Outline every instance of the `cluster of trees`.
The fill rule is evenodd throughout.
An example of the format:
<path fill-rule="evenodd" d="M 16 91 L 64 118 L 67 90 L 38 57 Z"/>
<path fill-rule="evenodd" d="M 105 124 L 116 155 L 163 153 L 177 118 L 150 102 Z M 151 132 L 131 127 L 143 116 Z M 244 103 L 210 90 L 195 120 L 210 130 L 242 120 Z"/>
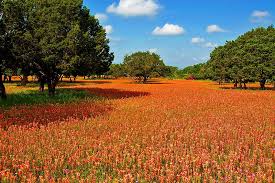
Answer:
<path fill-rule="evenodd" d="M 151 78 L 161 77 L 165 77 L 169 76 L 172 72 L 172 67 L 166 66 L 161 58 L 158 54 L 147 51 L 148 52 L 137 52 L 130 55 L 126 55 L 122 64 L 115 64 L 111 65 L 110 70 L 107 74 L 112 76 L 116 78 L 120 77 L 124 77 L 128 76 L 133 78 L 144 83 L 145 83 Z"/>
<path fill-rule="evenodd" d="M 90 11 L 83 5 L 83 0 L 49 0 L 45 1 L 37 0 L 0 0 L 0 92 L 1 98 L 6 98 L 6 94 L 2 76 L 7 70 L 11 70 L 14 74 L 20 72 L 25 81 L 29 75 L 35 75 L 39 78 L 41 90 L 44 91 L 44 84 L 48 85 L 49 95 L 54 95 L 56 86 L 62 76 L 71 76 L 97 74 L 102 74 L 107 72 L 114 58 L 114 54 L 110 52 L 109 41 L 106 37 L 105 29 L 101 26 L 95 17 L 90 15 Z"/>
<path fill-rule="evenodd" d="M 205 71 L 206 63 L 199 63 L 201 64 L 197 64 L 180 69 L 176 67 L 173 70 L 172 68 L 172 73 L 170 77 L 173 78 L 181 79 L 196 80 L 206 79 Z"/>
<path fill-rule="evenodd" d="M 236 88 L 238 84 L 242 88 L 246 88 L 246 83 L 251 82 L 260 81 L 260 88 L 265 88 L 266 80 L 275 81 L 275 28 L 271 26 L 267 28 L 260 28 L 254 29 L 237 38 L 237 39 L 233 41 L 229 41 L 223 46 L 217 47 L 211 54 L 211 58 L 207 64 L 207 68 L 209 77 L 220 82 L 225 81 L 233 81 Z"/>
<path fill-rule="evenodd" d="M 176 78 L 195 79 L 208 79 L 216 81 L 220 83 L 225 82 L 233 82 L 235 87 L 237 87 L 246 88 L 246 84 L 249 82 L 260 82 L 260 87 L 265 88 L 266 81 L 275 82 L 275 29 L 272 25 L 267 28 L 260 28 L 254 29 L 237 38 L 237 39 L 233 41 L 229 41 L 223 46 L 218 47 L 212 52 L 210 56 L 210 60 L 206 63 L 198 64 L 191 66 L 185 68 L 181 70 L 176 68 L 173 72 L 172 77 Z"/>
<path fill-rule="evenodd" d="M 108 76 L 112 76 L 113 78 L 117 79 L 121 77 L 127 77 L 127 73 L 126 72 L 123 64 L 112 64 L 110 67 L 110 69 L 107 73 Z"/>
<path fill-rule="evenodd" d="M 260 28 L 254 29 L 240 36 L 235 40 L 226 42 L 226 45 L 218 47 L 211 53 L 209 62 L 194 65 L 181 69 L 171 66 L 165 66 L 163 62 L 159 56 L 153 53 L 147 52 L 138 52 L 131 55 L 127 55 L 124 60 L 123 64 L 116 64 L 112 65 L 109 74 L 116 78 L 124 76 L 129 76 L 137 78 L 146 82 L 148 78 L 161 76 L 165 77 L 181 79 L 199 79 L 203 80 L 208 79 L 220 82 L 234 82 L 234 87 L 238 87 L 238 83 L 241 88 L 246 88 L 246 84 L 249 82 L 260 82 L 260 87 L 264 88 L 267 81 L 274 83 L 275 79 L 275 29 L 272 25 L 266 28 Z"/>

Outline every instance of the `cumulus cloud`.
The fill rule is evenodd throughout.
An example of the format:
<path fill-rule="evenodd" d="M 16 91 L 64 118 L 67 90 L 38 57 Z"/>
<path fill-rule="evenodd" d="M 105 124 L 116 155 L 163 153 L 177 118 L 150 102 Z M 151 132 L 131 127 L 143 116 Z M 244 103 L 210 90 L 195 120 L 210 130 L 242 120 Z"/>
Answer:
<path fill-rule="evenodd" d="M 107 34 L 111 34 L 113 31 L 113 27 L 110 25 L 106 25 L 104 28 Z"/>
<path fill-rule="evenodd" d="M 157 14 L 159 9 L 160 9 L 160 5 L 155 1 L 157 0 L 120 0 L 118 4 L 114 3 L 110 5 L 107 9 L 107 12 L 129 17 L 130 16 L 152 16 Z"/>
<path fill-rule="evenodd" d="M 207 42 L 207 43 L 203 45 L 208 48 L 213 48 L 218 47 L 218 44 L 210 42 Z"/>
<path fill-rule="evenodd" d="M 251 22 L 256 23 L 265 23 L 263 22 L 267 23 L 269 22 L 268 17 L 272 16 L 271 15 L 268 11 L 263 11 L 255 10 L 251 15 Z"/>
<path fill-rule="evenodd" d="M 195 44 L 199 44 L 205 42 L 205 39 L 200 37 L 193 37 L 191 41 L 191 43 Z"/>
<path fill-rule="evenodd" d="M 109 17 L 105 14 L 101 13 L 97 13 L 96 15 L 95 13 L 95 17 L 99 20 L 102 21 L 106 21 L 108 18 Z"/>
<path fill-rule="evenodd" d="M 263 18 L 271 15 L 269 13 L 268 11 L 263 11 L 255 10 L 252 14 L 251 16 L 254 17 L 259 18 Z"/>
<path fill-rule="evenodd" d="M 225 32 L 225 30 L 219 26 L 217 25 L 210 25 L 208 26 L 206 31 L 209 33 L 224 32 Z"/>
<path fill-rule="evenodd" d="M 184 28 L 178 25 L 177 25 L 166 23 L 163 27 L 159 27 L 159 26 L 154 29 L 152 33 L 153 35 L 162 36 L 172 36 L 181 35 L 185 33 L 185 32 Z"/>
<path fill-rule="evenodd" d="M 209 48 L 214 48 L 218 46 L 218 44 L 211 42 L 205 42 L 207 41 L 203 38 L 199 37 L 194 37 L 191 39 L 191 43 L 194 44 L 198 45 L 202 47 Z"/>

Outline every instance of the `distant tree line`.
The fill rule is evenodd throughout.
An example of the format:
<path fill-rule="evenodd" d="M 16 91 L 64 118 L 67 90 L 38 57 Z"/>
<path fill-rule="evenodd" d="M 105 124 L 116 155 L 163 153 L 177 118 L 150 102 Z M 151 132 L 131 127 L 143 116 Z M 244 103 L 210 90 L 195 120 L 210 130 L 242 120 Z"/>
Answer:
<path fill-rule="evenodd" d="M 177 69 L 175 70 L 173 76 L 172 74 L 172 78 L 186 79 L 189 80 L 202 80 L 207 79 L 205 72 L 206 64 L 207 63 L 199 63 L 201 64 L 197 64 L 190 66 L 186 67 L 182 69 Z"/>
<path fill-rule="evenodd" d="M 172 73 L 170 69 L 170 67 L 165 65 L 164 62 L 158 54 L 147 51 L 148 52 L 138 52 L 128 55 L 126 55 L 122 64 L 112 64 L 110 68 L 110 71 L 106 74 L 115 78 L 124 77 L 130 77 L 138 81 L 145 83 L 151 78 L 163 77 L 167 77 Z"/>
<path fill-rule="evenodd" d="M 82 76 L 94 74 L 102 74 L 107 72 L 114 58 L 114 54 L 110 52 L 109 41 L 106 37 L 106 32 L 95 17 L 90 15 L 90 11 L 83 5 L 83 0 L 48 0 L 44 1 L 38 0 L 0 0 L 0 94 L 1 98 L 6 98 L 5 88 L 3 82 L 3 75 L 9 76 L 14 75 L 21 75 L 23 81 L 27 79 L 29 75 L 34 75 L 38 77 L 41 91 L 45 90 L 43 86 L 47 83 L 50 95 L 54 95 L 56 86 L 62 76 L 75 76 L 80 75 Z"/>
<path fill-rule="evenodd" d="M 181 69 L 175 67 L 162 65 L 162 63 L 155 68 L 158 72 L 163 76 L 174 79 L 196 79 L 205 80 L 207 79 L 216 81 L 220 83 L 225 82 L 230 82 L 234 83 L 234 87 L 246 88 L 246 84 L 249 82 L 259 82 L 262 89 L 264 89 L 267 81 L 275 83 L 275 29 L 272 25 L 267 28 L 260 28 L 254 29 L 240 36 L 235 40 L 226 42 L 225 46 L 219 46 L 211 53 L 209 61 L 205 63 L 198 64 Z M 126 56 L 123 64 L 117 65 L 113 65 L 111 68 L 110 74 L 118 77 L 129 74 L 138 76 L 142 73 L 148 73 L 142 69 L 149 69 L 141 60 L 148 59 L 140 53 L 136 53 L 131 56 Z M 127 65 L 127 69 L 124 69 L 125 65 Z M 162 68 L 160 70 L 156 68 Z"/>

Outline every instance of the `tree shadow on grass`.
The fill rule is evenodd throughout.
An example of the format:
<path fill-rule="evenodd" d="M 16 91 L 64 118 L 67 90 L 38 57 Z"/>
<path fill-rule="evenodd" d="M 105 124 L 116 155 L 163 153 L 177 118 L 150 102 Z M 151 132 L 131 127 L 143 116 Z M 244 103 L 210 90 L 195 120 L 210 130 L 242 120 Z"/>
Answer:
<path fill-rule="evenodd" d="M 127 98 L 138 97 L 147 96 L 151 94 L 148 92 L 132 91 L 128 91 L 115 89 L 111 89 L 93 88 L 79 88 L 75 90 L 85 91 L 90 92 L 88 93 L 103 97 L 109 99 L 120 99 Z"/>
<path fill-rule="evenodd" d="M 267 87 L 264 89 L 259 88 L 261 87 L 247 87 L 246 89 L 242 88 L 235 88 L 231 86 L 223 86 L 219 87 L 220 89 L 229 90 L 245 90 L 243 91 L 247 90 L 262 91 L 275 91 L 275 88 L 271 87 Z"/>
<path fill-rule="evenodd" d="M 7 129 L 12 126 L 25 126 L 29 127 L 36 126 L 45 126 L 51 123 L 58 123 L 72 119 L 82 120 L 108 114 L 113 108 L 109 103 L 103 100 L 104 98 L 111 99 L 115 99 L 137 97 L 150 95 L 146 92 L 126 91 L 115 89 L 87 88 L 70 88 L 68 89 L 58 89 L 56 96 L 52 98 L 48 97 L 47 92 L 43 93 L 39 93 L 38 91 L 30 91 L 9 95 L 5 106 L 0 100 L 0 128 Z"/>
<path fill-rule="evenodd" d="M 111 81 L 103 80 L 92 80 L 86 79 L 84 80 L 78 80 L 70 82 L 71 81 L 63 81 L 59 83 L 61 84 L 57 84 L 60 86 L 65 85 L 69 86 L 67 85 L 79 85 L 94 84 L 108 84 L 112 83 Z"/>

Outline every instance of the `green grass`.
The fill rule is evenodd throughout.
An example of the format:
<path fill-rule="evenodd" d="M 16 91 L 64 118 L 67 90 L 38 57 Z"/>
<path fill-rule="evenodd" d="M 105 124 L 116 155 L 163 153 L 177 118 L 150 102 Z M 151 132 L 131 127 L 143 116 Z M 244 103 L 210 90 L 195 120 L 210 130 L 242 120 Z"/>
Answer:
<path fill-rule="evenodd" d="M 43 93 L 36 90 L 28 90 L 16 93 L 14 93 L 8 94 L 8 96 L 7 100 L 1 100 L 0 98 L 0 108 L 8 108 L 14 106 L 21 105 L 25 105 L 46 104 L 58 104 L 76 102 L 81 100 L 85 100 L 99 98 L 94 95 L 90 94 L 86 91 L 77 90 L 71 89 L 57 89 L 56 91 L 56 95 L 52 97 L 49 97 L 47 90 Z"/>

